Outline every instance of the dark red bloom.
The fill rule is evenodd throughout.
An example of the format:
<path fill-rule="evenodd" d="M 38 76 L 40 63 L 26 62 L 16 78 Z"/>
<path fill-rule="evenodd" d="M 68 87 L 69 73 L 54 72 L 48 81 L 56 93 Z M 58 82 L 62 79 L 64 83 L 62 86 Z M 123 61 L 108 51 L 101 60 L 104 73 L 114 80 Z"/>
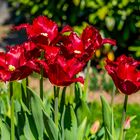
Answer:
<path fill-rule="evenodd" d="M 34 19 L 32 25 L 28 24 L 22 24 L 18 26 L 14 27 L 15 29 L 19 30 L 23 28 L 25 28 L 29 39 L 32 39 L 34 42 L 47 45 L 52 41 L 53 41 L 56 36 L 57 36 L 58 32 L 58 25 L 56 23 L 44 16 L 38 16 L 38 17 Z"/>
<path fill-rule="evenodd" d="M 32 43 L 25 43 L 25 44 L 14 46 L 16 47 L 11 47 L 9 51 L 5 53 L 3 52 L 0 53 L 0 80 L 5 81 L 3 82 L 10 81 L 19 80 L 24 78 L 31 74 L 33 72 L 32 68 L 36 66 L 35 65 L 33 62 L 31 57 L 29 58 L 30 54 L 26 52 L 30 50 L 30 52 L 33 48 L 34 47 Z M 25 50 L 26 47 L 27 49 L 27 45 L 29 50 Z"/>
<path fill-rule="evenodd" d="M 80 38 L 73 30 L 69 30 L 69 34 L 67 35 L 62 34 L 62 33 L 58 35 L 57 42 L 56 41 L 54 45 L 55 45 L 61 48 L 62 52 L 67 58 L 74 57 L 75 57 L 81 61 L 83 61 L 88 62 L 86 61 L 90 60 L 96 49 L 99 49 L 103 44 L 108 43 L 112 45 L 116 45 L 116 41 L 111 39 L 106 39 L 108 38 L 102 39 L 102 38 L 98 30 L 92 26 L 89 26 L 85 28 Z"/>
<path fill-rule="evenodd" d="M 75 77 L 77 73 L 79 73 L 83 68 L 83 67 L 85 64 L 79 62 L 76 58 L 66 59 L 61 53 L 60 49 L 57 47 L 50 46 L 46 46 L 45 60 L 36 60 L 36 63 L 38 63 L 43 66 L 44 70 L 44 76 L 49 78 L 50 82 L 55 85 L 60 86 L 67 86 L 74 82 L 79 82 L 83 83 L 84 82 L 82 77 L 78 77 L 78 78 Z"/>
<path fill-rule="evenodd" d="M 104 39 L 103 40 L 98 30 L 92 26 L 89 26 L 85 28 L 81 36 L 81 40 L 83 41 L 84 51 L 83 55 L 83 59 L 88 60 L 91 58 L 95 51 L 96 50 L 100 48 L 103 44 L 109 43 L 109 44 L 114 46 L 116 45 L 116 41 L 111 39 L 106 38 Z"/>
<path fill-rule="evenodd" d="M 127 56 L 123 55 L 121 56 L 114 62 L 107 59 L 107 65 L 105 67 L 109 74 L 112 78 L 117 88 L 123 93 L 128 95 L 136 92 L 139 90 L 140 90 L 140 71 L 138 67 L 140 66 L 140 62 L 135 60 L 134 59 L 130 57 L 125 57 Z"/>

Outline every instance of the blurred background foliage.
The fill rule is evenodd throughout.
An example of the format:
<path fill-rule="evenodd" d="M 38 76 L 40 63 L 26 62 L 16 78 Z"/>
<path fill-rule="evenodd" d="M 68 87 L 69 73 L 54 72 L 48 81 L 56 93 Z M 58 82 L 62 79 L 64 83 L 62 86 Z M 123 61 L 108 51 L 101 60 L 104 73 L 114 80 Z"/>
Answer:
<path fill-rule="evenodd" d="M 135 58 L 139 59 L 140 55 L 140 33 L 139 35 L 140 29 L 140 0 L 15 0 L 7 0 L 12 14 L 11 18 L 13 23 L 17 24 L 25 22 L 31 22 L 33 18 L 39 15 L 43 15 L 47 16 L 58 23 L 61 27 L 67 24 L 73 26 L 75 30 L 80 34 L 87 24 L 91 24 L 97 27 L 101 32 L 103 36 L 112 38 L 117 40 L 117 47 L 112 48 L 107 45 L 100 51 L 98 50 L 96 53 L 95 58 L 102 58 L 107 55 L 110 59 L 114 59 L 114 53 L 116 57 L 117 56 L 125 53 L 126 54 L 131 53 Z"/>

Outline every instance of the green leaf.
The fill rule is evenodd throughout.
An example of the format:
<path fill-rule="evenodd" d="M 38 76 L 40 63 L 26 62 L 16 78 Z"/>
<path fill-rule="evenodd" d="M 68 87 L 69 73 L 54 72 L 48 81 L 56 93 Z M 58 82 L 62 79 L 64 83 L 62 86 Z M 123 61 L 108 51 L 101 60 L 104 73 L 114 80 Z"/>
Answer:
<path fill-rule="evenodd" d="M 137 137 L 137 133 L 132 139 L 132 140 L 136 140 Z"/>
<path fill-rule="evenodd" d="M 65 140 L 77 140 L 77 119 L 74 111 L 72 106 L 69 104 L 66 109 L 65 116 L 65 123 L 66 121 L 70 121 L 69 124 L 70 125 L 66 124 L 70 127 L 67 127 L 65 130 Z M 67 116 L 67 115 L 70 115 L 68 119 Z M 70 114 L 67 114 L 67 112 L 70 112 Z"/>
<path fill-rule="evenodd" d="M 114 125 L 113 114 L 111 109 L 108 103 L 103 96 L 101 96 L 102 108 L 102 113 L 104 126 L 107 133 L 109 137 L 109 140 L 112 140 L 112 136 L 114 138 L 115 133 L 114 129 Z"/>
<path fill-rule="evenodd" d="M 66 110 L 65 107 L 65 105 L 63 108 L 63 112 L 61 118 L 61 132 L 62 130 L 61 134 L 62 132 L 61 139 L 64 140 L 64 133 L 65 135 L 64 131 L 65 133 L 64 128 L 64 123 L 65 111 Z"/>
<path fill-rule="evenodd" d="M 108 134 L 109 140 L 114 140 L 112 135 L 108 129 L 109 128 L 105 128 Z M 115 137 L 114 136 L 114 138 L 115 138 Z"/>
<path fill-rule="evenodd" d="M 36 140 L 31 130 L 28 119 L 25 113 L 25 124 L 23 132 L 24 130 L 24 134 L 27 140 Z"/>
<path fill-rule="evenodd" d="M 9 130 L 7 125 L 3 122 L 2 121 L 0 118 L 0 122 L 1 134 L 1 140 L 10 140 L 10 130 Z"/>
<path fill-rule="evenodd" d="M 89 71 L 91 63 L 91 61 L 89 61 L 87 66 L 85 79 L 84 86 L 84 91 L 83 98 L 86 102 L 87 98 L 87 94 L 89 85 L 89 77 L 90 79 Z"/>
<path fill-rule="evenodd" d="M 20 98 L 20 103 L 23 110 L 24 111 L 28 113 L 30 116 L 31 114 L 29 110 L 21 99 Z"/>
<path fill-rule="evenodd" d="M 86 102 L 81 99 L 79 105 L 78 105 L 76 113 L 77 113 L 78 122 L 81 123 L 85 118 L 86 116 L 89 121 L 91 117 L 91 114 L 88 106 Z"/>
<path fill-rule="evenodd" d="M 36 94 L 37 93 L 33 92 L 30 88 L 27 88 L 27 94 L 30 94 L 31 98 L 31 108 L 34 120 L 37 130 L 39 137 L 39 139 L 43 139 L 43 135 L 44 127 L 43 117 L 42 106 L 43 106 L 41 100 Z"/>
<path fill-rule="evenodd" d="M 58 130 L 52 119 L 48 116 L 46 112 L 43 110 L 44 116 L 43 114 L 44 121 L 44 125 L 48 135 L 50 139 L 51 140 L 58 140 Z"/>
<path fill-rule="evenodd" d="M 65 98 L 66 94 L 66 87 L 64 87 L 62 91 L 62 93 L 61 98 L 59 111 L 61 115 L 63 113 L 65 102 L 65 100 L 66 96 Z"/>
<path fill-rule="evenodd" d="M 85 118 L 78 128 L 78 132 L 77 136 L 78 140 L 83 140 L 84 136 L 84 134 L 86 127 L 87 121 L 87 117 L 85 117 Z"/>

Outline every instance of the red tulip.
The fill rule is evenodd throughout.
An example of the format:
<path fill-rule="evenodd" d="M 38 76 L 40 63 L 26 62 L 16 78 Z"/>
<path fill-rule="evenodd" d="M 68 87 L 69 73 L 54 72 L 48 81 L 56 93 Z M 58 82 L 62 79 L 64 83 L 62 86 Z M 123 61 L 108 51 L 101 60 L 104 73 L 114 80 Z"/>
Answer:
<path fill-rule="evenodd" d="M 71 57 L 75 57 L 81 61 L 83 61 L 87 62 L 92 56 L 96 49 L 99 49 L 103 44 L 108 43 L 112 45 L 116 45 L 116 41 L 109 39 L 102 39 L 100 34 L 98 30 L 92 26 L 87 26 L 89 27 L 86 27 L 81 36 L 80 38 L 69 26 L 68 30 L 64 29 L 61 30 L 64 32 L 60 32 L 60 33 L 57 37 L 55 41 L 52 45 L 58 46 L 61 50 L 61 51 L 65 57 L 69 58 Z M 69 32 L 69 34 L 67 35 L 65 35 L 65 32 Z"/>
<path fill-rule="evenodd" d="M 19 45 L 14 47 L 11 47 L 9 51 L 5 53 L 1 52 L 0 55 L 0 78 L 1 80 L 7 82 L 5 81 L 10 81 L 19 80 L 24 78 L 31 74 L 33 70 L 31 69 L 34 68 L 35 70 L 35 65 L 31 59 L 33 58 L 29 58 L 30 54 L 26 52 L 30 50 L 25 50 L 25 47 L 26 49 L 28 45 L 28 49 L 29 49 L 33 48 L 33 44 L 31 45 L 30 43 L 26 43 L 24 44 L 20 46 Z M 29 46 L 30 45 L 32 46 Z M 29 55 L 26 55 L 27 54 Z"/>
<path fill-rule="evenodd" d="M 69 59 L 70 58 L 74 57 L 78 58 L 82 56 L 84 49 L 83 43 L 79 36 L 75 33 L 72 31 L 71 31 L 69 35 L 66 35 L 60 34 L 58 38 L 56 43 L 54 45 L 58 46 L 61 50 L 61 52 L 65 57 Z"/>
<path fill-rule="evenodd" d="M 114 46 L 115 44 L 116 46 L 116 41 L 111 39 L 106 38 L 104 39 L 103 40 L 98 30 L 92 26 L 87 26 L 84 30 L 81 36 L 81 40 L 83 41 L 84 49 L 83 59 L 88 60 L 90 59 L 95 51 L 96 50 L 100 48 L 103 44 L 109 43 L 109 44 Z"/>
<path fill-rule="evenodd" d="M 21 30 L 19 29 L 25 28 L 29 39 L 32 39 L 34 42 L 47 45 L 49 44 L 49 42 L 53 41 L 56 36 L 57 36 L 58 32 L 58 25 L 56 23 L 44 16 L 39 16 L 33 20 L 33 24 L 32 25 L 28 24 L 22 24 L 18 26 L 14 27 L 17 30 Z"/>
<path fill-rule="evenodd" d="M 45 56 L 45 60 L 36 60 L 37 63 L 43 66 L 44 70 L 44 72 L 43 76 L 48 77 L 51 83 L 58 86 L 67 86 L 74 82 L 79 82 L 83 83 L 84 82 L 82 77 L 78 77 L 78 78 L 75 77 L 77 73 L 79 73 L 83 68 L 84 64 L 79 62 L 76 58 L 67 59 L 62 55 L 61 54 L 61 50 L 57 47 L 50 46 L 46 46 Z"/>
<path fill-rule="evenodd" d="M 119 90 L 125 94 L 129 95 L 130 94 L 137 92 L 139 89 L 140 91 L 140 71 L 138 67 L 140 66 L 140 62 L 135 60 L 134 59 L 130 57 L 125 57 L 127 56 L 123 55 L 119 57 L 115 62 L 111 61 L 108 58 L 107 61 L 106 60 L 107 64 L 105 67 L 109 74 L 112 78 L 116 86 Z"/>

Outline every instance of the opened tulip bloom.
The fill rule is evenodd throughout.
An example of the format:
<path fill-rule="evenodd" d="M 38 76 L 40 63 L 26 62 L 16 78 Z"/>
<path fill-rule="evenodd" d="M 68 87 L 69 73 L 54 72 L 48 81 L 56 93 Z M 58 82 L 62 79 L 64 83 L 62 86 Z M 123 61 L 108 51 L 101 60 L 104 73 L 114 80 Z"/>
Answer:
<path fill-rule="evenodd" d="M 82 60 L 83 59 L 88 61 L 93 55 L 95 51 L 96 50 L 100 48 L 105 44 L 107 43 L 114 46 L 116 45 L 116 41 L 108 38 L 103 39 L 100 34 L 98 30 L 95 27 L 91 26 L 87 26 L 83 31 L 82 35 L 81 36 L 81 40 L 83 41 L 84 51 Z"/>
<path fill-rule="evenodd" d="M 11 47 L 9 51 L 5 53 L 3 52 L 0 53 L 0 80 L 6 82 L 6 81 L 10 81 L 19 80 L 24 78 L 31 74 L 33 72 L 32 68 L 36 66 L 34 64 L 30 56 L 29 52 L 30 49 L 31 51 L 34 47 L 33 44 L 27 43 L 23 43 L 25 44 L 14 46 L 16 47 Z M 27 50 L 26 50 L 24 49 L 28 47 L 29 50 Z"/>
<path fill-rule="evenodd" d="M 118 57 L 116 61 L 115 62 L 111 61 L 108 59 L 107 58 L 107 63 L 105 67 L 109 74 L 112 78 L 117 88 L 123 93 L 129 95 L 136 92 L 140 90 L 140 69 L 139 71 L 140 62 L 133 59 L 133 58 L 125 56 L 126 55 L 121 55 L 123 56 Z"/>
<path fill-rule="evenodd" d="M 58 34 L 58 25 L 56 23 L 49 19 L 44 16 L 38 16 L 38 17 L 34 19 L 32 24 L 27 24 L 29 23 L 18 25 L 20 26 L 16 26 L 14 27 L 16 30 L 25 29 L 27 33 L 29 39 L 30 39 L 36 43 L 39 44 L 44 44 L 46 45 L 50 44 L 51 40 L 52 42 Z"/>
<path fill-rule="evenodd" d="M 116 45 L 116 41 L 108 38 L 102 39 L 102 38 L 98 30 L 92 26 L 87 26 L 83 31 L 81 35 L 82 36 L 78 36 L 73 30 L 69 30 L 70 34 L 68 35 L 59 34 L 59 39 L 57 41 L 56 45 L 59 45 L 60 48 L 62 48 L 62 52 L 68 57 L 75 57 L 81 61 L 85 61 L 86 62 L 90 60 L 93 55 L 95 51 L 96 50 L 100 48 L 104 44 L 108 43 L 113 46 Z"/>
<path fill-rule="evenodd" d="M 85 64 L 81 63 L 75 58 L 67 59 L 62 55 L 61 54 L 60 49 L 57 47 L 50 46 L 46 46 L 45 56 L 45 60 L 36 60 L 36 64 L 37 63 L 43 66 L 44 72 L 43 76 L 46 77 L 48 77 L 51 83 L 58 86 L 67 86 L 74 82 L 79 82 L 83 83 L 84 81 L 82 77 L 80 77 L 76 78 L 76 74 L 80 72 L 83 68 Z"/>

